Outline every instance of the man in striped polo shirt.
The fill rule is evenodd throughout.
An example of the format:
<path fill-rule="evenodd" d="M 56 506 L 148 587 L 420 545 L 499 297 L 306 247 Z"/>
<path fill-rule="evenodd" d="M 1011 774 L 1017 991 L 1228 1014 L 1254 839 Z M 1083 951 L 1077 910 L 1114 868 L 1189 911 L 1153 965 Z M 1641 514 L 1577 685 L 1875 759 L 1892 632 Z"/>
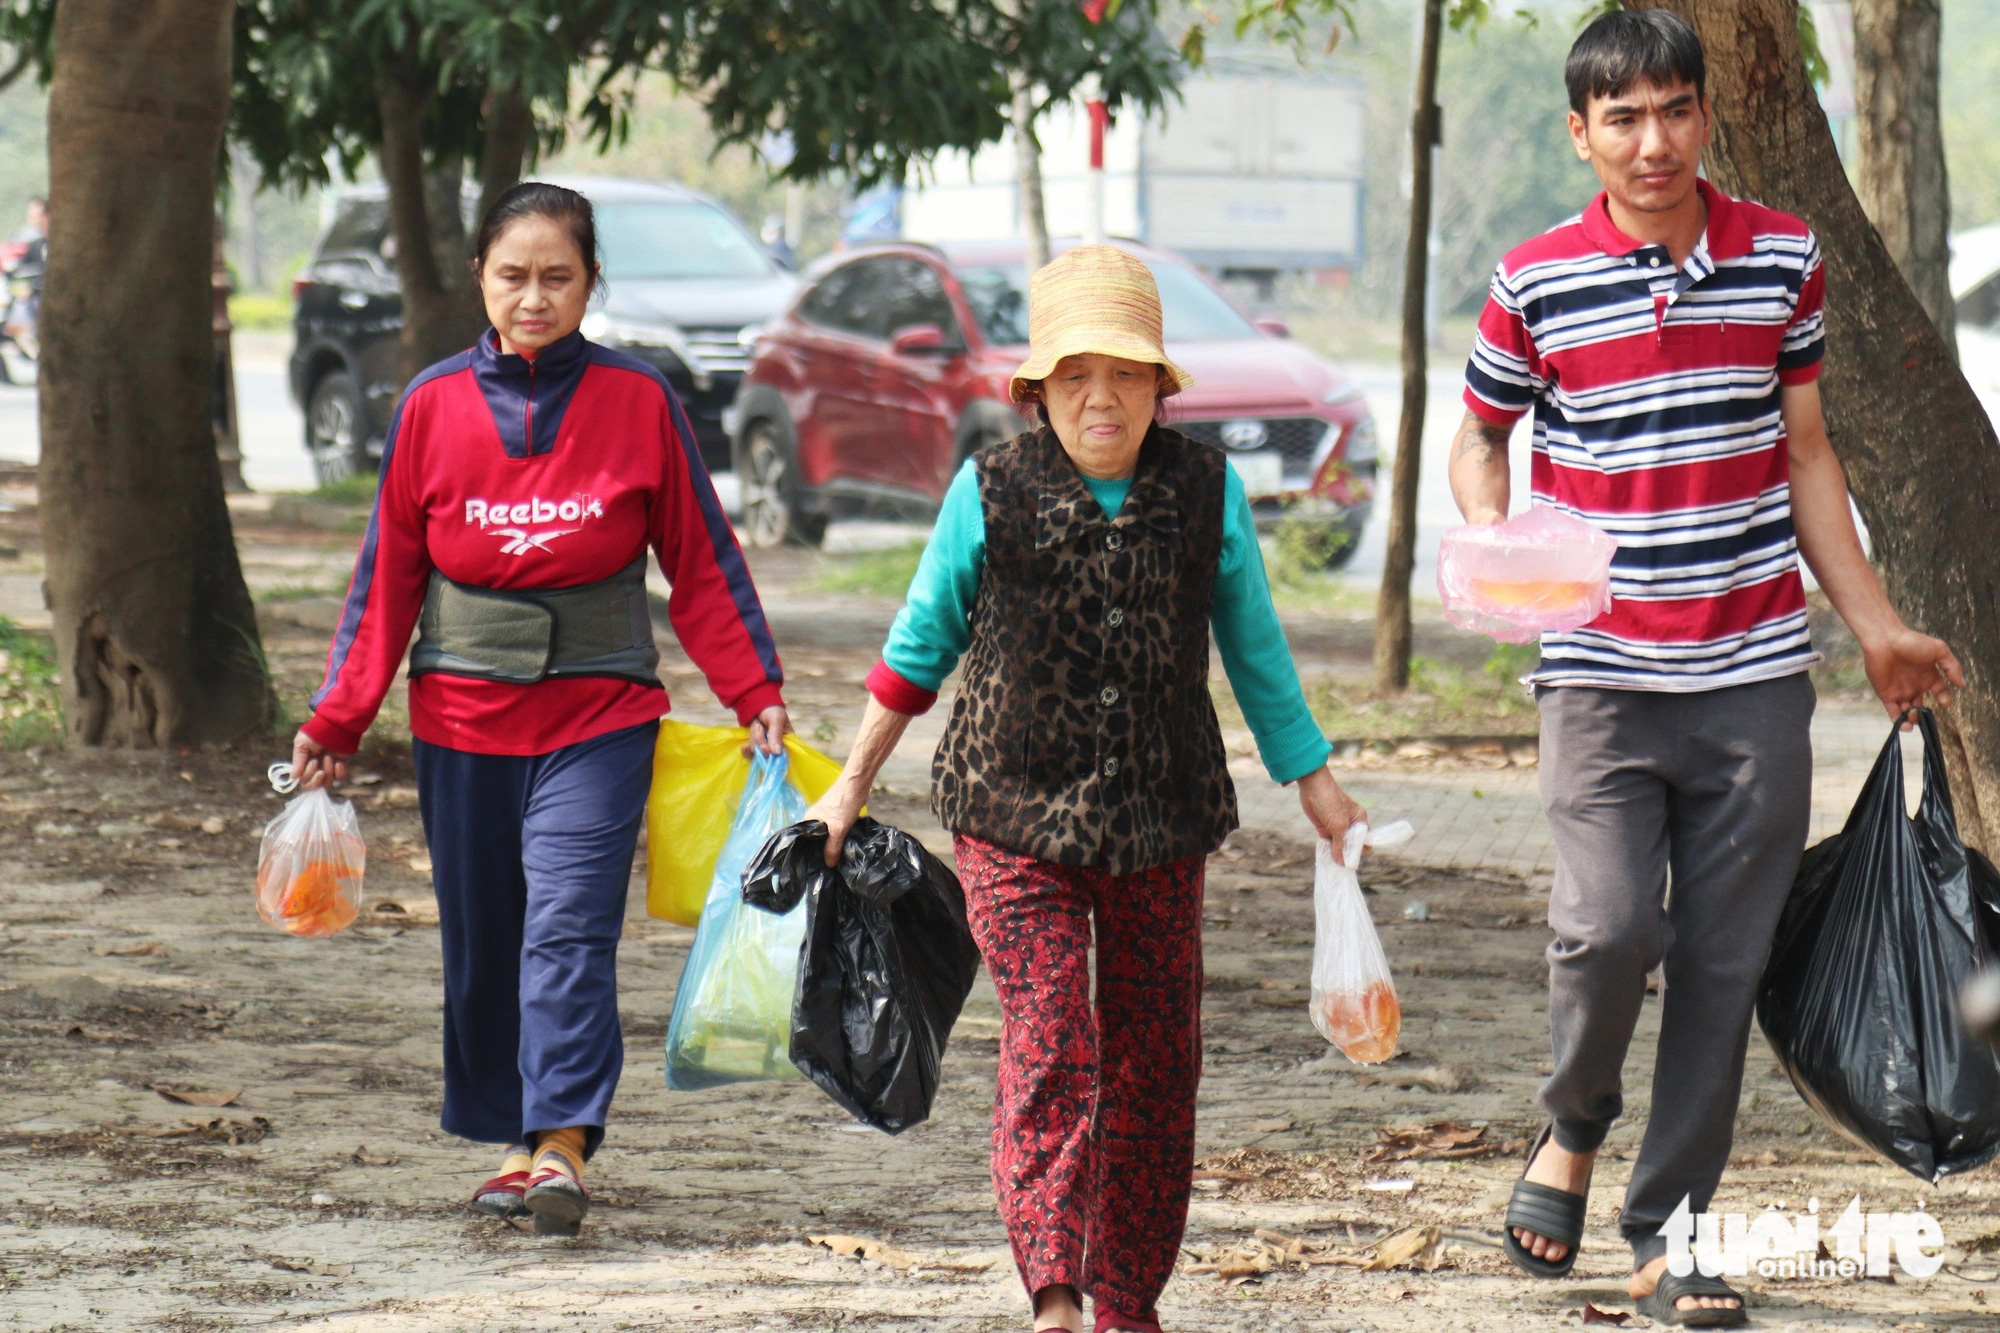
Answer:
<path fill-rule="evenodd" d="M 1756 986 L 1809 829 L 1812 652 L 1799 554 L 1861 644 L 1870 681 L 1893 716 L 1963 681 L 1946 645 L 1903 625 L 1859 545 L 1842 472 L 1824 431 L 1816 379 L 1822 348 L 1822 271 L 1815 237 L 1802 220 L 1723 194 L 1696 176 L 1712 128 L 1702 51 L 1693 30 L 1664 10 L 1607 14 L 1584 30 L 1566 63 L 1571 138 L 1605 188 L 1580 216 L 1516 248 L 1499 263 L 1468 369 L 1467 414 L 1452 448 L 1451 487 L 1470 523 L 1500 523 L 1509 507 L 1507 440 L 1516 420 L 1533 410 L 1532 499 L 1586 520 L 1616 538 L 1611 611 L 1579 631 L 1545 635 L 1532 681 L 1541 712 L 1541 791 L 1559 855 L 1550 908 L 1550 1010 L 1555 1066 L 1539 1097 L 1551 1119 L 1510 1206 L 1503 1238 L 1517 1265 L 1539 1276 L 1563 1276 L 1574 1262 L 1594 1155 L 1622 1108 L 1621 1068 L 1653 967 L 1663 966 L 1662 1021 L 1651 1110 L 1619 1223 L 1636 1256 L 1630 1294 L 1662 1323 L 1740 1324 L 1742 1299 L 1717 1279 L 1666 1274 L 1665 1224 L 1680 1204 L 1705 1212 L 1728 1157 Z"/>

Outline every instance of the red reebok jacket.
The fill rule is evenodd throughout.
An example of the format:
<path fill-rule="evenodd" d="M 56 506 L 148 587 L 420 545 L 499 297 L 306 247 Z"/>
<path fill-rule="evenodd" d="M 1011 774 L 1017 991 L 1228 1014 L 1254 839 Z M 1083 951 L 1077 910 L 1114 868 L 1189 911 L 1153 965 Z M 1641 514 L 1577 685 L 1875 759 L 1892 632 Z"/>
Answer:
<path fill-rule="evenodd" d="M 572 333 L 531 359 L 501 352 L 490 329 L 475 347 L 423 371 L 409 386 L 388 431 L 376 501 L 306 734 L 335 753 L 352 753 L 377 712 L 409 646 L 433 567 L 459 583 L 502 589 L 567 588 L 607 579 L 652 547 L 671 585 L 670 619 L 676 634 L 717 695 L 744 723 L 781 700 L 782 670 L 755 588 L 702 462 L 681 405 L 657 369 Z M 557 678 L 526 686 L 432 672 L 410 681 L 411 732 L 426 742 L 479 753 L 532 756 L 660 717 L 669 709 L 663 688 L 608 678 Z"/>

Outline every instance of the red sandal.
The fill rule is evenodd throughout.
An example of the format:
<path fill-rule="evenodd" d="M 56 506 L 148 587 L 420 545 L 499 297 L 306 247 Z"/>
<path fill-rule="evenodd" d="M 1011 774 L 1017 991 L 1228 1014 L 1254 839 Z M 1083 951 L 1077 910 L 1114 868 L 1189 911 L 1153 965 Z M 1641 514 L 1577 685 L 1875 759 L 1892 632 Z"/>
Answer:
<path fill-rule="evenodd" d="M 509 1149 L 503 1160 L 501 1172 L 476 1189 L 471 1202 L 473 1209 L 488 1215 L 505 1219 L 527 1215 L 528 1211 L 523 1197 L 530 1180 L 530 1171 L 524 1167 L 509 1168 L 517 1159 L 526 1160 L 530 1155 L 524 1146 L 516 1145 Z"/>

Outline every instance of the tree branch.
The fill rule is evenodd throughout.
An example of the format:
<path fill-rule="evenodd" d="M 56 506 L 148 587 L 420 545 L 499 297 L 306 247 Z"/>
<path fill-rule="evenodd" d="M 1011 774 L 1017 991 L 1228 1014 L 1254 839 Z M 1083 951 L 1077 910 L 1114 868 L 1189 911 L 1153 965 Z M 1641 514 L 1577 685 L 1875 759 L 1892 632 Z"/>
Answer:
<path fill-rule="evenodd" d="M 0 92 L 3 92 L 10 86 L 27 70 L 32 60 L 33 50 L 31 46 L 23 44 L 13 62 L 4 72 L 0 72 Z"/>

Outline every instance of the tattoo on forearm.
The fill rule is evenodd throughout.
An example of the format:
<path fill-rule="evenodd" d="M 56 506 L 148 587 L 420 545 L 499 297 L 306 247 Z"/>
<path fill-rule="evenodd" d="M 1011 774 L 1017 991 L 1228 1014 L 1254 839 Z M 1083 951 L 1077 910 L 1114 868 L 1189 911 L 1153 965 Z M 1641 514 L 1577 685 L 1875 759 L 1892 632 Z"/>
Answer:
<path fill-rule="evenodd" d="M 1497 460 L 1504 463 L 1512 426 L 1495 425 L 1468 410 L 1453 443 L 1452 462 L 1469 457 L 1481 468 L 1489 466 Z"/>

